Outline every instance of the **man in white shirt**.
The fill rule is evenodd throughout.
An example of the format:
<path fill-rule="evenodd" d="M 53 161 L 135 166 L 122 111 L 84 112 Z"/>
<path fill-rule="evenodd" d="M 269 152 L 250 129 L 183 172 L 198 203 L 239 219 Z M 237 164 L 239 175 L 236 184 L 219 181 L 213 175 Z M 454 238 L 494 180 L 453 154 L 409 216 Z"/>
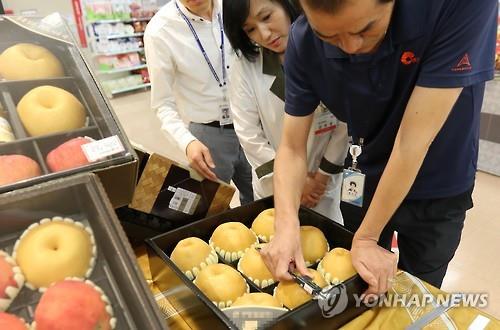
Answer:
<path fill-rule="evenodd" d="M 162 130 L 175 140 L 179 147 L 185 152 L 191 166 L 206 178 L 213 180 L 219 179 L 228 183 L 232 178 L 240 193 L 240 201 L 244 204 L 253 200 L 251 168 L 240 145 L 234 130 L 230 113 L 227 89 L 227 78 L 234 54 L 223 32 L 222 19 L 222 8 L 220 0 L 172 0 L 159 11 L 148 24 L 144 37 L 146 54 L 150 78 L 152 83 L 152 106 L 162 123 Z M 189 122 L 188 128 L 183 119 Z"/>

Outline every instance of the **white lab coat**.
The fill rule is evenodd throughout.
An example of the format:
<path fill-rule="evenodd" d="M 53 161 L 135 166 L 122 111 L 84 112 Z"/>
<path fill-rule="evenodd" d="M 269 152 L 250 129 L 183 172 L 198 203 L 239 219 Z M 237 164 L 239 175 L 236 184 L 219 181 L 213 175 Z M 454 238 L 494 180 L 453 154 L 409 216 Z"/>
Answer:
<path fill-rule="evenodd" d="M 252 167 L 254 194 L 256 198 L 262 198 L 273 194 L 272 172 L 260 178 L 257 177 L 256 170 L 262 165 L 274 159 L 279 145 L 282 131 L 285 103 L 270 90 L 276 77 L 263 73 L 263 59 L 261 51 L 255 62 L 251 62 L 242 57 L 236 60 L 233 64 L 230 80 L 230 98 L 234 127 L 248 160 Z M 348 146 L 348 137 L 346 124 L 337 120 L 324 106 L 320 105 L 315 112 L 312 126 L 307 145 L 308 168 L 309 172 L 317 171 L 323 156 L 328 162 L 343 166 Z M 331 175 L 332 179 L 328 185 L 326 193 L 314 210 L 342 224 L 343 219 L 339 208 L 342 173 Z M 318 134 L 319 123 L 326 119 L 333 122 L 335 129 Z"/>

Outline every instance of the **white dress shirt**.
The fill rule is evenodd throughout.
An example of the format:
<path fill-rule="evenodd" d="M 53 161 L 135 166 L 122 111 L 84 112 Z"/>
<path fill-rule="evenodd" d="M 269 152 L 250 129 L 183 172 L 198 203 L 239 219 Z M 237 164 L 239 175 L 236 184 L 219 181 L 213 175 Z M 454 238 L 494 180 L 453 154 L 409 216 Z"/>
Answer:
<path fill-rule="evenodd" d="M 187 145 L 196 138 L 189 132 L 185 122 L 207 123 L 220 120 L 220 107 L 224 101 L 224 92 L 217 82 L 208 65 L 190 29 L 178 11 L 175 5 L 176 0 L 172 0 L 157 13 L 148 24 L 144 35 L 145 49 L 149 74 L 151 81 L 151 105 L 162 123 L 162 130 L 175 140 L 180 148 L 185 152 Z M 222 18 L 222 8 L 220 0 L 214 0 L 214 5 L 211 22 L 191 13 L 177 0 L 178 7 L 189 19 L 201 42 L 220 80 L 222 81 L 222 65 L 220 27 L 217 15 Z M 227 39 L 224 35 L 226 68 L 228 76 L 234 53 Z"/>

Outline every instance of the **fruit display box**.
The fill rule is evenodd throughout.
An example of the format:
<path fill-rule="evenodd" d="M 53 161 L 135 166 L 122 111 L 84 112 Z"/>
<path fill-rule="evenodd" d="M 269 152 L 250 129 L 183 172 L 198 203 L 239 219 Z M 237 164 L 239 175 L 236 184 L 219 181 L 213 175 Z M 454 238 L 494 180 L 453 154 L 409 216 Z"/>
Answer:
<path fill-rule="evenodd" d="M 97 176 L 93 174 L 79 174 L 69 178 L 64 178 L 0 195 L 0 249 L 11 255 L 15 242 L 28 227 L 43 218 L 66 217 L 79 221 L 93 230 L 97 249 L 97 256 L 94 268 L 88 279 L 92 281 L 102 289 L 109 299 L 117 321 L 115 329 L 167 329 L 164 321 L 146 285 L 143 275 L 139 269 L 133 252 L 106 196 Z M 33 319 L 34 312 L 42 294 L 24 286 L 6 311 L 21 317 L 30 323 Z"/>
<path fill-rule="evenodd" d="M 44 19 L 4 16 L 0 16 L 0 54 L 11 47 L 21 44 L 29 44 L 43 47 L 49 51 L 59 60 L 64 72 L 62 76 L 39 79 L 18 79 L 6 78 L 1 74 L 6 68 L 0 67 L 0 117 L 7 121 L 14 137 L 11 141 L 0 142 L 0 156 L 15 155 L 27 156 L 38 164 L 41 176 L 21 179 L 5 179 L 2 183 L 2 176 L 0 172 L 0 193 L 13 190 L 56 178 L 86 171 L 92 171 L 99 175 L 112 202 L 115 207 L 127 205 L 131 200 L 137 179 L 137 157 L 118 122 L 83 55 L 73 39 L 69 30 L 60 16 L 53 15 Z M 22 120 L 18 106 L 20 101 L 27 93 L 40 86 L 52 86 L 72 94 L 83 106 L 85 119 L 82 127 L 67 129 L 63 128 L 55 132 L 31 133 L 26 121 Z M 89 137 L 95 141 L 92 150 L 91 162 L 71 168 L 61 170 L 51 169 L 46 158 L 50 152 L 62 144 L 77 137 Z M 10 176 L 16 176 L 16 171 L 22 171 L 22 166 L 7 168 L 0 165 L 0 171 L 12 171 Z M 42 102 L 57 102 L 58 96 L 49 96 L 44 94 Z M 48 113 L 53 113 L 53 109 L 57 107 L 48 105 L 43 117 Z M 55 117 L 57 124 L 65 121 L 67 117 Z M 71 110 L 68 106 L 60 116 L 66 116 Z M 70 153 L 61 158 L 70 158 L 74 155 Z M 0 65 L 6 66 L 5 62 L 0 61 Z M 78 150 L 78 154 L 84 154 Z"/>
<path fill-rule="evenodd" d="M 140 149 L 136 146 L 135 150 L 139 159 L 139 180 L 132 201 L 128 207 L 117 209 L 117 213 L 128 236 L 135 240 L 140 240 L 141 245 L 145 238 L 149 238 L 187 224 L 224 211 L 228 209 L 236 188 L 222 182 L 216 182 L 202 178 L 194 171 L 163 156 Z"/>
<path fill-rule="evenodd" d="M 273 198 L 270 197 L 215 215 L 147 240 L 149 263 L 153 281 L 176 311 L 181 315 L 190 328 L 197 329 L 220 329 L 227 328 L 236 329 L 241 328 L 240 320 L 230 318 L 204 295 L 183 273 L 171 260 L 169 256 L 178 242 L 183 239 L 194 236 L 208 242 L 212 232 L 221 224 L 232 221 L 238 221 L 250 227 L 253 221 L 261 211 L 273 207 Z M 345 310 L 341 313 L 329 318 L 324 317 L 317 300 L 312 300 L 277 317 L 263 327 L 275 329 L 291 329 L 304 328 L 331 329 L 338 328 L 359 315 L 367 309 L 363 306 L 357 308 L 354 294 L 361 294 L 368 286 L 357 274 L 343 283 L 345 289 L 347 301 Z M 331 220 L 309 209 L 301 208 L 299 213 L 300 225 L 310 225 L 321 229 L 329 242 L 330 248 L 340 247 L 350 249 L 353 234 Z M 251 292 L 264 292 L 272 294 L 275 284 L 264 289 L 260 289 L 247 279 Z M 235 267 L 234 263 L 228 265 Z"/>

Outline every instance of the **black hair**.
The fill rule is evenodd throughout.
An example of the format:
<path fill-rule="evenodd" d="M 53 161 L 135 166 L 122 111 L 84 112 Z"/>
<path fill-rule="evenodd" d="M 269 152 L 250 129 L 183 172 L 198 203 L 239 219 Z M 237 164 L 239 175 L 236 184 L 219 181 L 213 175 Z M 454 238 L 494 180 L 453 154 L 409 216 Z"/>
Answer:
<path fill-rule="evenodd" d="M 354 185 L 354 187 L 357 187 L 357 185 L 355 181 L 350 181 L 349 185 L 351 186 Z"/>
<path fill-rule="evenodd" d="M 244 31 L 243 26 L 249 14 L 250 2 L 252 0 L 223 0 L 223 21 L 225 33 L 235 51 L 242 54 L 248 61 L 254 61 L 259 53 L 259 46 L 255 45 Z M 290 18 L 292 23 L 298 16 L 298 11 L 294 5 L 288 0 L 268 0 L 279 4 L 281 5 Z"/>
<path fill-rule="evenodd" d="M 307 5 L 307 7 L 313 10 L 319 10 L 327 12 L 331 14 L 337 13 L 344 6 L 350 1 L 348 0 L 301 0 L 304 1 Z M 392 2 L 395 0 L 378 0 L 379 4 L 383 4 Z"/>

